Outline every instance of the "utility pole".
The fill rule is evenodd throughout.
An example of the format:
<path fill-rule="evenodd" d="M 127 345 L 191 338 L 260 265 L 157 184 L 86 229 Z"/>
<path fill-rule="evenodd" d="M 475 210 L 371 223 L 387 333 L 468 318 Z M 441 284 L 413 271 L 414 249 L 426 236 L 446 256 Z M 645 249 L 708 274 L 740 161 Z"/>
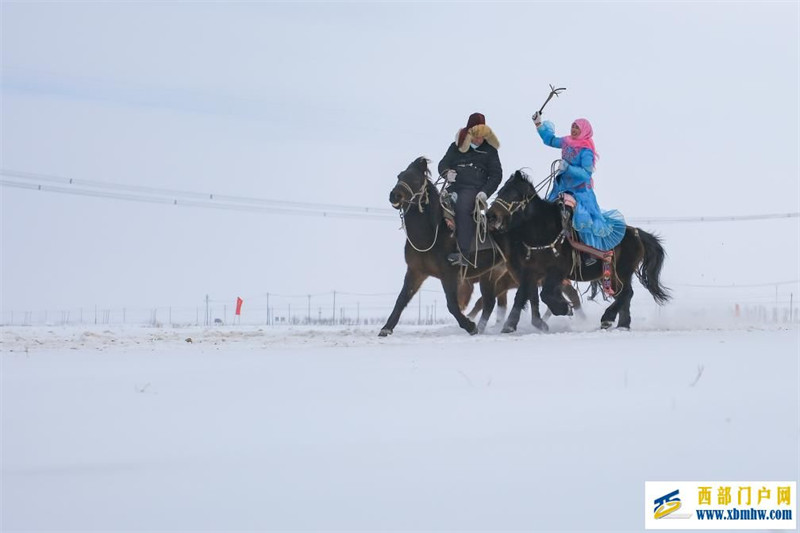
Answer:
<path fill-rule="evenodd" d="M 335 314 L 336 306 L 336 292 L 334 289 L 333 293 L 333 297 L 332 318 L 332 325 L 336 323 L 336 312 Z"/>
<path fill-rule="evenodd" d="M 311 316 L 310 312 L 311 304 L 311 296 L 310 293 L 307 297 L 307 323 L 310 324 L 311 322 Z"/>
<path fill-rule="evenodd" d="M 205 308 L 206 306 L 205 313 L 205 326 L 209 326 L 209 298 L 208 293 L 205 297 Z"/>
<path fill-rule="evenodd" d="M 270 311 L 269 302 L 270 294 L 268 291 L 266 295 L 267 299 L 267 305 L 266 303 L 267 310 L 267 314 L 266 325 L 270 325 Z"/>

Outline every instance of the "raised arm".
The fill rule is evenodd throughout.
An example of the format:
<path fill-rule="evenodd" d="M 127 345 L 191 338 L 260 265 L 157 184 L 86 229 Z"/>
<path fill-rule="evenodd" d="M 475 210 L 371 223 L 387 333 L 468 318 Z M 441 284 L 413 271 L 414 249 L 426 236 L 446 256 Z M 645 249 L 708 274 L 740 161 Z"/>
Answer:
<path fill-rule="evenodd" d="M 560 149 L 562 146 L 562 142 L 561 138 L 555 136 L 554 125 L 551 121 L 544 121 L 537 129 L 538 133 L 545 145 Z"/>

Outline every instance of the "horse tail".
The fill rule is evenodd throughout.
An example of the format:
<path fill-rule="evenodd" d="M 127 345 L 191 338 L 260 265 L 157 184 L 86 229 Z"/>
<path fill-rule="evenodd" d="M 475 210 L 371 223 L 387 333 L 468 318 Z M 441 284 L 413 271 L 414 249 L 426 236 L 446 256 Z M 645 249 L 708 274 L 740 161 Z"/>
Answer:
<path fill-rule="evenodd" d="M 644 255 L 643 260 L 636 272 L 637 277 L 642 284 L 651 294 L 656 302 L 660 305 L 667 303 L 671 299 L 670 290 L 662 285 L 659 278 L 666 254 L 659 237 L 649 233 L 641 229 L 638 229 L 639 238 L 644 248 Z"/>

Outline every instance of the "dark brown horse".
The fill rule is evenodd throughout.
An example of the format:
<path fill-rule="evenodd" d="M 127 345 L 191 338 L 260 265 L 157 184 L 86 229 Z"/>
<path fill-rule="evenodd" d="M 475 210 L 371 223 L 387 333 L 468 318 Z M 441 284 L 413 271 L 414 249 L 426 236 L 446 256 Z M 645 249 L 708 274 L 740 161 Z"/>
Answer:
<path fill-rule="evenodd" d="M 515 332 L 521 311 L 527 301 L 531 301 L 532 325 L 545 331 L 547 327 L 540 317 L 538 307 L 538 282 L 543 279 L 541 298 L 555 315 L 567 314 L 569 309 L 560 292 L 563 280 L 592 281 L 602 278 L 602 262 L 598 261 L 589 267 L 573 264 L 573 249 L 567 240 L 560 238 L 562 231 L 561 209 L 558 205 L 540 198 L 534 186 L 523 172 L 517 171 L 504 184 L 487 213 L 489 230 L 507 233 L 510 243 L 509 269 L 520 282 L 513 308 L 503 329 L 504 332 Z M 665 304 L 669 299 L 668 290 L 660 284 L 659 278 L 665 257 L 659 238 L 641 229 L 628 226 L 620 244 L 614 248 L 615 274 L 612 278 L 612 288 L 615 294 L 614 301 L 601 316 L 601 327 L 605 329 L 611 326 L 619 315 L 618 328 L 629 329 L 631 320 L 630 302 L 633 295 L 632 278 L 636 275 L 658 304 Z"/>
<path fill-rule="evenodd" d="M 434 277 L 440 279 L 445 293 L 448 309 L 458 322 L 459 326 L 471 334 L 482 332 L 495 305 L 495 285 L 505 272 L 503 253 L 490 249 L 477 252 L 475 267 L 462 268 L 451 265 L 447 260 L 447 255 L 456 251 L 456 240 L 445 224 L 438 190 L 430 180 L 429 161 L 420 156 L 398 175 L 398 181 L 389 194 L 390 204 L 402 212 L 407 239 L 405 246 L 405 257 L 407 268 L 403 285 L 393 310 L 379 335 L 386 336 L 392 333 L 404 309 L 427 277 Z M 479 281 L 483 304 L 483 312 L 478 325 L 464 315 L 459 300 L 459 291 L 465 292 L 464 281 L 470 284 Z"/>

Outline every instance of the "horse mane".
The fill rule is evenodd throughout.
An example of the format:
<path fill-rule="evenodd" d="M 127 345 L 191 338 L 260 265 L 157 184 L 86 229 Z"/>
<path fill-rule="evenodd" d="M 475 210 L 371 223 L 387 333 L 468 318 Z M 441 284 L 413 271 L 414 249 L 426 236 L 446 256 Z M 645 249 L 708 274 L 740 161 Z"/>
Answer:
<path fill-rule="evenodd" d="M 426 179 L 430 179 L 431 175 L 430 171 L 428 167 L 430 160 L 424 156 L 420 156 L 411 163 L 408 168 L 415 170 L 420 173 L 424 175 Z"/>
<path fill-rule="evenodd" d="M 429 168 L 430 160 L 424 156 L 420 156 L 408 165 L 407 171 L 409 171 L 420 174 L 424 177 L 429 199 L 429 209 L 426 211 L 431 218 L 431 222 L 435 225 L 444 222 L 443 212 L 439 193 L 436 186 L 431 179 L 431 172 Z"/>

